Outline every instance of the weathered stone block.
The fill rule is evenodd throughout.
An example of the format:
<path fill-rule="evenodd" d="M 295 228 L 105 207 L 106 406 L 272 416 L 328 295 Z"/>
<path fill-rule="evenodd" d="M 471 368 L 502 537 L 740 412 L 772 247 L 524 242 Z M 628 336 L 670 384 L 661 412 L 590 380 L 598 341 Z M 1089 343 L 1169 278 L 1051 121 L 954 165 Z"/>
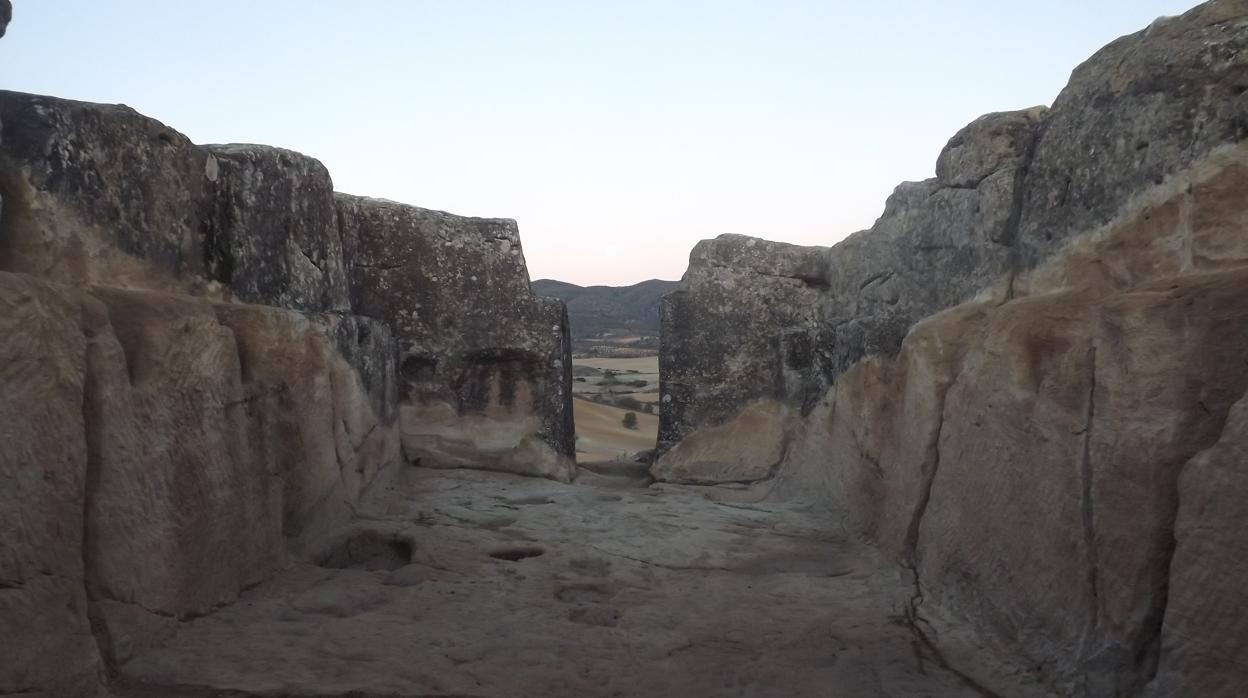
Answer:
<path fill-rule="evenodd" d="M 356 312 L 382 320 L 392 327 L 399 349 L 399 394 L 404 453 L 408 460 L 431 466 L 482 467 L 568 479 L 574 474 L 574 435 L 571 423 L 571 361 L 566 312 L 558 301 L 533 296 L 515 221 L 500 219 L 467 218 L 386 201 L 343 195 L 337 197 L 341 233 L 351 272 L 351 295 Z"/>

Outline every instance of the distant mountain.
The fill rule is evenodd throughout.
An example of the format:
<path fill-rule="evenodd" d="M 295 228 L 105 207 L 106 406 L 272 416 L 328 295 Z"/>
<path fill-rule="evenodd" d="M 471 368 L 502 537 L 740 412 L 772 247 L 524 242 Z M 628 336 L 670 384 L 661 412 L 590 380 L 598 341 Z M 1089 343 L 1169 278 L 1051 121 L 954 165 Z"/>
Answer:
<path fill-rule="evenodd" d="M 572 337 L 576 339 L 589 339 L 609 334 L 634 333 L 657 335 L 659 331 L 659 299 L 676 288 L 679 282 L 654 279 L 623 287 L 599 286 L 584 287 L 560 281 L 543 279 L 532 282 L 532 289 L 538 295 L 558 298 L 564 301 L 568 308 Z"/>

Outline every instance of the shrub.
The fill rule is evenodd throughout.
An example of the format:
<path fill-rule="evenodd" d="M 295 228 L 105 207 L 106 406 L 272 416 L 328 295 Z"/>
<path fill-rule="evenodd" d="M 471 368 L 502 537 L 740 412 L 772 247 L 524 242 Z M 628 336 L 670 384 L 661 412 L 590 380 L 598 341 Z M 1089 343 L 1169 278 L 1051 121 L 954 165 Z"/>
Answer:
<path fill-rule="evenodd" d="M 630 411 L 625 414 L 622 421 L 624 427 L 635 430 L 638 429 L 638 422 L 636 413 Z"/>

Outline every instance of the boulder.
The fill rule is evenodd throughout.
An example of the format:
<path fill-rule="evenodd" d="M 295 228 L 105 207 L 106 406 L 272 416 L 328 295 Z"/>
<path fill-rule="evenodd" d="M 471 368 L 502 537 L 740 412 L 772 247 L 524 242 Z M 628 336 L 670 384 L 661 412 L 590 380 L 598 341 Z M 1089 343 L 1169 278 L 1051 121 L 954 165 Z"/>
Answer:
<path fill-rule="evenodd" d="M 391 327 L 398 344 L 400 415 L 404 456 L 411 462 L 438 467 L 482 467 L 570 480 L 575 472 L 571 401 L 571 353 L 566 312 L 561 301 L 535 297 L 530 289 L 528 273 L 514 220 L 470 218 L 379 200 L 339 195 L 336 202 L 351 274 L 351 302 L 360 314 L 380 319 Z"/>
<path fill-rule="evenodd" d="M 680 289 L 664 297 L 661 303 L 660 400 L 659 450 L 670 448 L 699 428 L 725 424 L 746 406 L 761 400 L 770 400 L 800 411 L 808 409 L 827 387 L 826 362 L 818 352 L 821 340 L 815 333 L 818 299 L 826 286 L 825 249 L 803 247 L 732 235 L 699 243 L 690 256 L 690 265 Z M 655 464 L 655 476 L 664 479 L 663 465 Z M 685 449 L 682 459 L 694 456 L 691 448 Z"/>
<path fill-rule="evenodd" d="M 1113 41 L 1076 68 L 1049 112 L 1027 173 L 1021 205 L 1018 238 L 1019 268 L 1035 268 L 1072 238 L 1110 222 L 1137 194 L 1188 168 L 1218 148 L 1248 139 L 1248 4 L 1242 0 L 1213 0 L 1177 17 L 1159 19 L 1146 29 Z"/>
<path fill-rule="evenodd" d="M 321 162 L 301 154 L 265 145 L 205 145 L 217 168 L 215 211 L 205 242 L 209 276 L 228 286 L 241 301 L 312 311 L 350 311 L 342 244 L 336 221 L 332 179 Z"/>
<path fill-rule="evenodd" d="M 866 355 L 895 356 L 909 328 L 923 317 L 972 298 L 999 279 L 998 296 L 1008 293 L 1019 187 L 1045 112 L 1043 108 L 984 116 L 958 133 L 940 154 L 936 179 L 900 185 L 887 202 L 884 214 L 871 230 L 857 233 L 831 248 L 793 246 L 738 236 L 723 236 L 696 246 L 679 290 L 666 297 L 662 309 L 660 449 L 669 448 L 699 430 L 726 424 L 749 402 L 762 399 L 777 400 L 808 414 L 840 374 Z M 656 477 L 663 478 L 661 462 L 656 468 Z"/>
<path fill-rule="evenodd" d="M 213 158 L 178 132 L 123 105 L 100 105 L 0 90 L 0 196 L 4 207 L 0 225 L 0 269 L 34 275 L 54 282 L 75 286 L 103 283 L 125 287 L 212 293 L 204 264 L 204 236 L 213 215 L 212 191 L 220 174 Z"/>
<path fill-rule="evenodd" d="M 5 208 L 0 239 L 0 269 L 30 274 L 68 285 L 100 284 L 226 298 L 309 311 L 350 311 L 342 247 L 335 220 L 332 181 L 320 162 L 293 152 L 261 146 L 195 146 L 182 134 L 123 105 L 100 105 L 0 90 L 0 196 Z"/>

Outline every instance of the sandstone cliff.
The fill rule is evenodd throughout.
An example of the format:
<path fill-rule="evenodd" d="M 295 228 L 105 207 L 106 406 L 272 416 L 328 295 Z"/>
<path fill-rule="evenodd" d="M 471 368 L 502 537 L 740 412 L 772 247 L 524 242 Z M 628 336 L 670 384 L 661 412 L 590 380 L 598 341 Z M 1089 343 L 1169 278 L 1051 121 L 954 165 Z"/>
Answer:
<path fill-rule="evenodd" d="M 1114 42 L 1079 67 L 1052 107 L 985 116 L 956 134 L 938 158 L 935 179 L 898 186 L 876 225 L 830 248 L 800 248 L 734 236 L 703 242 L 694 250 L 681 289 L 666 299 L 663 316 L 661 457 L 652 470 L 657 479 L 703 483 L 757 481 L 774 494 L 814 494 L 914 570 L 916 614 L 926 602 L 954 611 L 1024 656 L 1065 695 L 1236 695 L 1248 679 L 1239 660 L 1248 624 L 1234 579 L 1241 547 L 1237 542 L 1239 404 L 1248 386 L 1244 306 L 1248 278 L 1248 2 L 1217 0 Z"/>
<path fill-rule="evenodd" d="M 177 622 L 209 613 L 284 567 L 289 556 L 306 557 L 401 463 L 502 468 L 567 480 L 574 471 L 568 330 L 562 303 L 532 295 L 515 222 L 474 219 L 338 194 L 322 164 L 299 153 L 253 145 L 197 146 L 177 132 L 124 106 L 92 104 L 0 91 L 0 444 L 0 530 L 0 694 L 95 695 L 106 672 L 167 636 Z"/>

